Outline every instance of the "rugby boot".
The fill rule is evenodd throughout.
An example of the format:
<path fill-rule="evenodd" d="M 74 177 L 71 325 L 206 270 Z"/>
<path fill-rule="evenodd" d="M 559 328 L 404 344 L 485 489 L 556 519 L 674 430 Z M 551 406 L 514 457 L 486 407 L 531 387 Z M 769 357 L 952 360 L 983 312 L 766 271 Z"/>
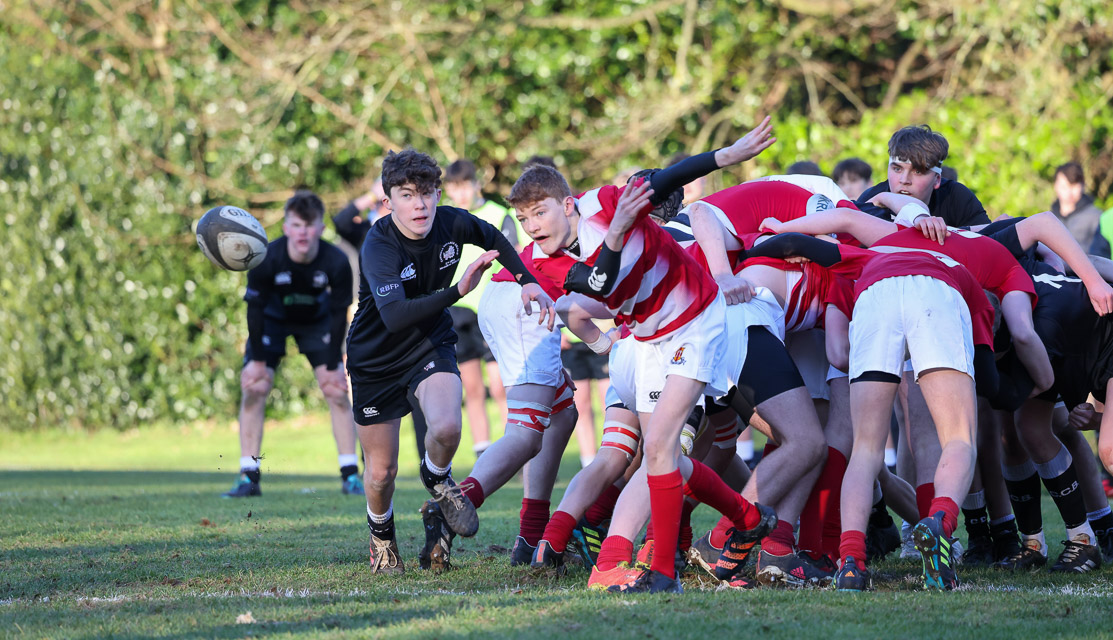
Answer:
<path fill-rule="evenodd" d="M 597 526 L 589 524 L 585 519 L 581 517 L 572 533 L 572 541 L 577 552 L 584 559 L 584 566 L 592 567 L 596 564 L 598 555 L 603 541 L 606 537 L 608 527 L 603 523 Z"/>
<path fill-rule="evenodd" d="M 866 531 L 866 546 L 867 562 L 874 562 L 884 559 L 887 555 L 901 547 L 901 540 L 900 533 L 894 522 L 890 518 L 888 526 L 877 526 L 869 524 Z"/>
<path fill-rule="evenodd" d="M 448 526 L 438 505 L 431 500 L 427 500 L 420 510 L 425 531 L 425 543 L 419 555 L 419 564 L 422 570 L 431 570 L 438 573 L 450 569 L 451 543 L 455 535 Z"/>
<path fill-rule="evenodd" d="M 755 507 L 759 510 L 761 516 L 759 522 L 752 529 L 740 530 L 734 527 L 730 531 L 730 536 L 715 566 L 715 577 L 728 582 L 744 568 L 747 559 L 754 546 L 774 529 L 778 520 L 775 511 L 770 507 L 755 503 Z"/>
<path fill-rule="evenodd" d="M 635 556 L 635 566 L 642 570 L 648 570 L 652 565 L 654 545 L 654 540 L 645 540 Z"/>
<path fill-rule="evenodd" d="M 609 570 L 603 571 L 596 566 L 592 567 L 588 583 L 588 588 L 592 590 L 606 591 L 613 587 L 631 584 L 644 572 L 632 567 L 629 563 L 621 562 L 613 568 Z"/>
<path fill-rule="evenodd" d="M 391 574 L 404 574 L 404 568 L 395 538 L 381 539 L 370 533 L 370 567 L 372 573 Z"/>
<path fill-rule="evenodd" d="M 530 562 L 531 569 L 555 569 L 559 572 L 564 572 L 564 557 L 563 553 L 557 552 L 553 549 L 548 541 L 542 539 L 538 544 Z"/>
<path fill-rule="evenodd" d="M 912 559 L 920 559 L 920 555 L 916 550 L 912 535 L 912 525 L 906 527 L 902 523 L 901 532 L 901 544 L 899 557 L 901 560 Z"/>
<path fill-rule="evenodd" d="M 1002 561 L 1015 555 L 1021 551 L 1021 546 L 1020 539 L 1015 520 L 1011 520 L 1006 523 L 991 527 L 991 536 L 993 547 L 994 564 L 996 565 Z"/>
<path fill-rule="evenodd" d="M 842 566 L 835 575 L 833 582 L 835 589 L 839 591 L 858 592 L 872 590 L 872 580 L 871 575 L 868 569 L 859 568 L 856 560 L 852 557 L 847 556 L 844 560 Z"/>
<path fill-rule="evenodd" d="M 614 585 L 608 588 L 608 592 L 629 594 L 640 593 L 683 593 L 683 589 L 678 578 L 675 574 L 671 577 L 653 570 L 645 570 L 631 583 L 623 585 Z"/>
<path fill-rule="evenodd" d="M 762 549 L 758 554 L 756 579 L 758 583 L 764 586 L 775 586 L 797 588 L 810 587 L 824 587 L 830 584 L 833 577 L 832 573 L 822 571 L 811 563 L 805 560 L 801 552 L 783 555 L 774 555 Z"/>
<path fill-rule="evenodd" d="M 933 515 L 923 519 L 913 528 L 912 537 L 917 550 L 921 556 L 923 565 L 924 585 L 926 589 L 952 590 L 958 586 L 957 574 L 954 569 L 954 540 L 945 535 L 943 528 L 943 512 L 940 511 Z"/>
<path fill-rule="evenodd" d="M 1049 571 L 1054 572 L 1062 572 L 1085 573 L 1101 568 L 1102 558 L 1101 549 L 1085 534 L 1079 534 L 1069 540 L 1063 541 L 1065 548 Z"/>
<path fill-rule="evenodd" d="M 435 485 L 429 492 L 440 508 L 445 520 L 454 533 L 463 537 L 472 537 L 477 533 L 479 526 L 479 521 L 475 506 L 450 476 L 443 482 Z"/>
<path fill-rule="evenodd" d="M 962 557 L 962 564 L 971 566 L 982 567 L 994 564 L 994 546 L 992 538 L 988 536 L 978 536 L 968 538 L 968 546 L 964 551 Z"/>
<path fill-rule="evenodd" d="M 260 483 L 253 481 L 245 474 L 241 474 L 233 488 L 221 495 L 222 498 L 261 497 L 261 492 Z"/>
<path fill-rule="evenodd" d="M 348 476 L 342 480 L 341 490 L 343 495 L 353 495 L 366 496 L 365 491 L 361 476 L 357 473 Z"/>
<path fill-rule="evenodd" d="M 1047 561 L 1046 551 L 1038 538 L 1027 538 L 1017 552 L 997 563 L 995 567 L 1006 570 L 1026 570 L 1037 569 L 1046 565 Z"/>
<path fill-rule="evenodd" d="M 712 545 L 710 541 L 710 531 L 693 542 L 691 547 L 688 552 L 688 559 L 690 563 L 699 566 L 713 576 L 718 559 L 722 553 L 722 549 L 717 548 Z"/>
<path fill-rule="evenodd" d="M 528 543 L 520 534 L 516 539 L 511 552 L 511 566 L 531 566 L 532 561 L 537 548 L 528 544 Z"/>

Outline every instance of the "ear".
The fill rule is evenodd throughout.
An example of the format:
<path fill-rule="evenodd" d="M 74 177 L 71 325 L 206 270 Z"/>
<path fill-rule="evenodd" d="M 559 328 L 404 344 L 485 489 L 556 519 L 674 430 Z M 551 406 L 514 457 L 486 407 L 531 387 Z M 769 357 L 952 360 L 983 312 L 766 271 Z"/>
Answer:
<path fill-rule="evenodd" d="M 393 209 L 390 197 L 385 195 L 381 200 L 381 206 L 385 207 L 385 208 L 393 213 Z"/>
<path fill-rule="evenodd" d="M 569 218 L 575 211 L 575 198 L 571 196 L 566 196 L 563 201 L 564 214 Z"/>
<path fill-rule="evenodd" d="M 941 174 L 936 174 L 936 178 L 934 184 L 933 189 L 938 189 L 941 185 L 942 178 Z"/>

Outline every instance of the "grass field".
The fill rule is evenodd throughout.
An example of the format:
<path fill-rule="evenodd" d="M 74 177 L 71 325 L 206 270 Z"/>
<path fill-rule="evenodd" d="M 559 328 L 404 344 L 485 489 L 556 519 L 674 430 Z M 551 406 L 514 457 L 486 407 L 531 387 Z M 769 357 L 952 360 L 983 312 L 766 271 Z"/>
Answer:
<path fill-rule="evenodd" d="M 455 545 L 456 570 L 438 577 L 415 569 L 422 537 L 418 508 L 426 495 L 418 483 L 412 441 L 403 444 L 402 480 L 395 501 L 401 548 L 409 571 L 401 578 L 378 578 L 367 573 L 367 535 L 361 499 L 341 495 L 326 415 L 312 416 L 268 425 L 262 498 L 242 502 L 219 499 L 234 479 L 237 455 L 235 426 L 207 424 L 186 428 L 157 427 L 128 434 L 0 434 L 0 633 L 6 637 L 94 638 L 277 637 L 545 637 L 640 638 L 708 637 L 1065 638 L 1113 637 L 1113 568 L 1079 578 L 1035 574 L 1016 576 L 988 571 L 962 571 L 962 591 L 948 595 L 918 591 L 918 564 L 894 561 L 878 565 L 879 591 L 858 595 L 821 591 L 723 591 L 694 571 L 686 577 L 684 596 L 619 597 L 586 592 L 586 573 L 571 572 L 562 579 L 510 568 L 507 553 L 516 532 L 521 484 L 513 483 L 489 499 L 482 509 L 480 535 Z M 556 498 L 578 466 L 575 452 L 566 454 Z M 712 524 L 713 515 L 704 507 L 694 515 L 697 534 Z M 1064 534 L 1061 524 L 1047 527 L 1053 546 Z M 471 459 L 458 462 L 455 476 L 463 478 Z M 1045 519 L 1055 522 L 1053 506 L 1045 500 Z"/>

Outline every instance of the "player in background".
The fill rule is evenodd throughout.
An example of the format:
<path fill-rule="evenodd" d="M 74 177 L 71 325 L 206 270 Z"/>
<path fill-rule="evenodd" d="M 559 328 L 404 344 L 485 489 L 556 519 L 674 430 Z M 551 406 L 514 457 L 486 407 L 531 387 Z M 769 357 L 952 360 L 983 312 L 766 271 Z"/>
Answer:
<path fill-rule="evenodd" d="M 487 390 L 505 420 L 506 396 L 498 371 L 498 367 L 481 332 L 477 313 L 480 300 L 490 278 L 484 278 L 476 289 L 470 292 L 449 309 L 458 338 L 457 347 L 458 364 L 464 389 L 465 405 L 475 453 L 477 457 L 490 445 L 490 428 L 487 413 Z M 460 159 L 450 164 L 445 170 L 444 191 L 453 205 L 469 211 L 477 217 L 497 227 L 517 251 L 521 250 L 523 234 L 509 209 L 483 197 L 476 167 L 470 160 Z M 470 265 L 482 252 L 478 246 L 467 245 L 462 248 L 461 263 Z M 486 387 L 483 378 L 484 362 L 487 376 Z"/>
<path fill-rule="evenodd" d="M 337 443 L 342 489 L 345 494 L 363 495 L 364 491 L 358 471 L 358 459 L 355 449 L 355 429 L 351 416 L 347 382 L 341 363 L 341 347 L 347 324 L 347 308 L 351 300 L 352 272 L 347 258 L 341 250 L 322 239 L 324 206 L 319 197 L 308 191 L 298 191 L 286 202 L 282 237 L 269 244 L 265 261 L 249 272 L 246 292 L 248 339 L 241 378 L 242 398 L 239 418 L 241 458 L 241 475 L 236 485 L 222 496 L 228 498 L 260 496 L 261 450 L 266 401 L 274 382 L 274 374 L 285 353 L 287 337 L 294 336 L 300 352 L 309 360 L 320 388 L 329 406 L 333 435 Z"/>
<path fill-rule="evenodd" d="M 451 462 L 460 441 L 462 389 L 456 365 L 456 342 L 447 308 L 477 286 L 484 270 L 497 258 L 522 285 L 522 300 L 528 313 L 536 301 L 540 308 L 538 321 L 553 323 L 552 302 L 532 277 L 499 229 L 458 208 L 439 206 L 441 169 L 430 156 L 410 149 L 389 154 L 384 161 L 383 184 L 390 215 L 376 222 L 361 247 L 360 304 L 348 336 L 348 368 L 353 387 L 353 409 L 366 462 L 367 514 L 372 572 L 400 573 L 403 568 L 396 541 L 392 499 L 397 468 L 399 420 L 411 411 L 406 392 L 413 392 L 428 423 L 426 454 L 420 465 L 420 480 L 436 501 L 445 525 L 459 536 L 474 536 L 479 526 L 474 506 L 451 478 Z M 457 284 L 452 282 L 461 257 L 461 244 L 477 244 L 488 251 L 467 267 Z"/>
<path fill-rule="evenodd" d="M 836 164 L 832 174 L 832 179 L 851 200 L 857 200 L 862 193 L 872 186 L 872 169 L 869 164 L 859 158 L 853 157 L 842 160 Z"/>
<path fill-rule="evenodd" d="M 904 127 L 893 134 L 888 144 L 887 180 L 877 184 L 863 192 L 855 203 L 860 210 L 880 218 L 891 221 L 896 212 L 871 202 L 874 197 L 882 193 L 902 194 L 917 199 L 926 205 L 931 214 L 942 218 L 947 225 L 954 227 L 967 227 L 980 224 L 988 224 L 989 220 L 984 208 L 976 196 L 960 182 L 942 179 L 942 167 L 950 149 L 946 138 L 926 125 Z"/>

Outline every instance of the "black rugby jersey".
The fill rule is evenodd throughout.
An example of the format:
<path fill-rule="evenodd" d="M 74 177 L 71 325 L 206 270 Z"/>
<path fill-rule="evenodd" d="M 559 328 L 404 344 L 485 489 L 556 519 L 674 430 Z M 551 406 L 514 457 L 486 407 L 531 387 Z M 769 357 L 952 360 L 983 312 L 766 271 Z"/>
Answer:
<path fill-rule="evenodd" d="M 471 244 L 499 251 L 498 262 L 513 274 L 521 284 L 535 283 L 511 245 L 499 229 L 462 209 L 438 205 L 430 232 L 425 238 L 414 240 L 403 236 L 389 214 L 373 224 L 360 249 L 359 306 L 348 335 L 348 370 L 353 373 L 379 378 L 401 374 L 443 346 L 455 344 L 457 339 L 447 308 L 460 299 L 455 280 L 460 261 L 462 244 Z"/>
<path fill-rule="evenodd" d="M 347 257 L 340 249 L 322 239 L 315 259 L 307 264 L 296 263 L 290 258 L 287 248 L 288 238 L 283 236 L 269 244 L 264 262 L 248 272 L 247 287 L 244 298 L 248 305 L 248 328 L 254 354 L 263 354 L 262 323 L 264 317 L 290 325 L 310 325 L 325 321 L 335 320 L 340 323 L 338 331 L 334 323 L 331 344 L 338 353 L 346 322 L 346 309 L 351 302 L 352 271 Z"/>
<path fill-rule="evenodd" d="M 997 221 L 981 231 L 1008 248 L 1033 278 L 1038 300 L 1033 312 L 1033 323 L 1036 332 L 1045 345 L 1055 374 L 1055 384 L 1052 391 L 1061 397 L 1070 408 L 1084 401 L 1089 392 L 1104 392 L 1104 380 L 1108 379 L 1110 368 L 1110 351 L 1113 347 L 1109 328 L 1110 321 L 1099 316 L 1094 309 L 1085 286 L 1079 278 L 1062 274 L 1036 257 L 1034 247 L 1024 252 L 1014 227 L 1021 219 Z M 1006 362 L 1018 364 L 1013 357 Z"/>

